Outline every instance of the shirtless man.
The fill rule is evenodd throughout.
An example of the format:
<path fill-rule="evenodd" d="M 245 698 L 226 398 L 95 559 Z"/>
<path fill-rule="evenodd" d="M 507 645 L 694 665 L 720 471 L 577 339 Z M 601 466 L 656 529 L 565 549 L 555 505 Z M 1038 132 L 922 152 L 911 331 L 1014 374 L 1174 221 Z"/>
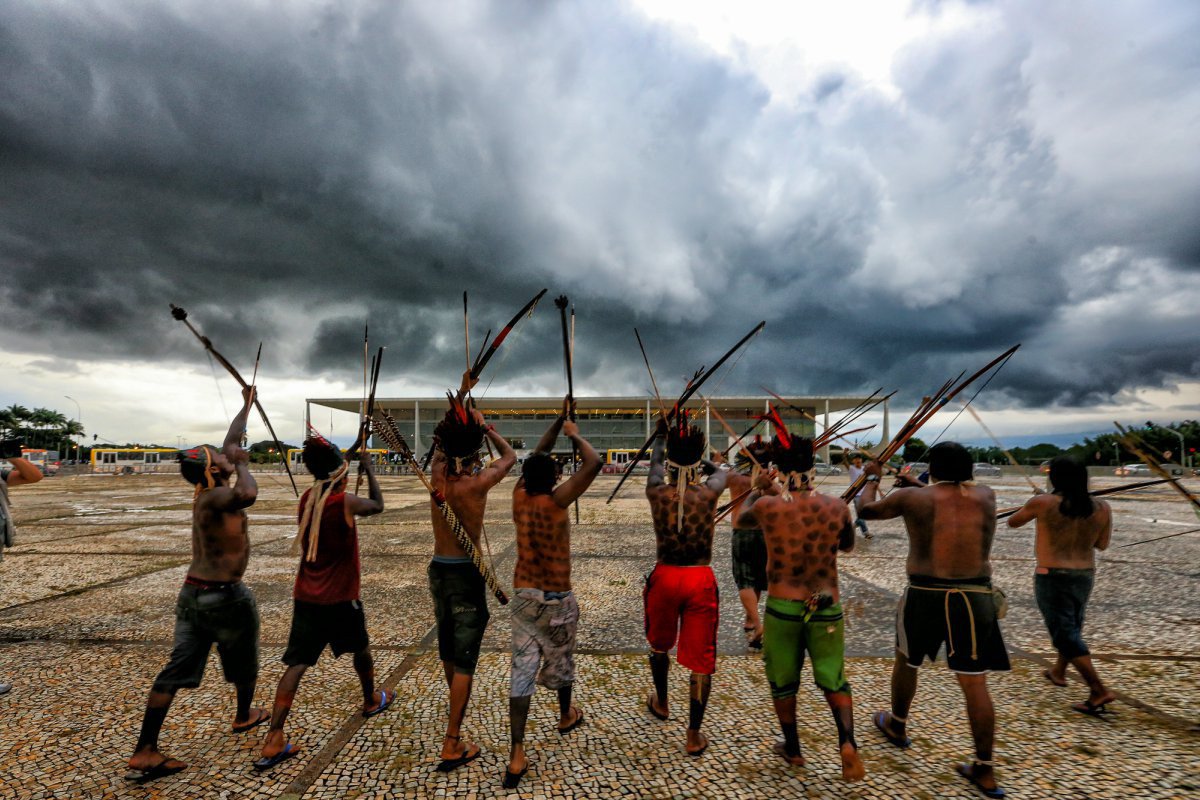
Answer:
<path fill-rule="evenodd" d="M 298 518 L 300 529 L 295 541 L 301 558 L 293 590 L 293 618 L 287 646 L 281 660 L 287 667 L 278 685 L 270 725 L 260 756 L 253 766 L 262 772 L 296 755 L 300 750 L 287 739 L 284 729 L 301 680 L 309 667 L 314 666 L 327 645 L 337 659 L 344 653 L 352 653 L 352 664 L 361 684 L 364 717 L 374 716 L 388 708 L 395 695 L 375 688 L 374 666 L 361 596 L 361 573 L 356 518 L 377 515 L 384 510 L 383 498 L 366 448 L 359 452 L 360 467 L 367 476 L 369 497 L 360 497 L 347 492 L 348 460 L 354 458 L 356 445 L 344 455 L 335 445 L 316 434 L 305 440 L 301 459 L 315 481 L 300 499 Z"/>
<path fill-rule="evenodd" d="M 891 744 L 904 748 L 912 744 L 906 734 L 907 715 L 917 687 L 917 671 L 926 657 L 934 660 L 944 641 L 948 666 L 955 673 L 965 698 L 976 754 L 973 764 L 957 764 L 957 771 L 989 798 L 1004 798 L 1005 792 L 997 786 L 993 768 L 994 708 L 986 684 L 988 671 L 1009 671 L 1010 664 L 997 619 L 991 584 L 990 551 L 995 530 L 995 496 L 991 488 L 973 483 L 973 465 L 969 453 L 958 443 L 945 442 L 928 449 L 930 486 L 896 489 L 881 501 L 876 498 L 883 466 L 872 460 L 865 469 L 868 476 L 861 514 L 866 519 L 904 518 L 910 544 L 907 561 L 909 584 L 899 603 L 897 618 L 897 654 L 893 670 L 891 710 L 878 712 L 872 720 Z"/>
<path fill-rule="evenodd" d="M 691 757 L 703 754 L 709 741 L 700 731 L 715 670 L 719 602 L 717 582 L 710 566 L 716 504 L 726 485 L 728 473 L 702 458 L 706 445 L 702 430 L 689 424 L 686 414 L 680 414 L 677 422 L 669 426 L 660 417 L 646 490 L 651 509 L 657 544 L 657 563 L 646 579 L 644 593 L 645 627 L 651 653 L 649 658 L 654 688 L 647 698 L 647 710 L 661 721 L 669 718 L 667 691 L 670 651 L 678 639 L 678 662 L 691 671 L 686 751 Z M 697 470 L 703 465 L 710 474 L 706 481 L 698 481 Z"/>
<path fill-rule="evenodd" d="M 513 494 L 513 515 L 516 533 L 517 561 L 513 576 L 514 598 L 510 604 L 512 616 L 512 656 L 510 704 L 511 753 L 502 784 L 507 789 L 516 788 L 530 766 L 522 743 L 535 682 L 557 693 L 559 708 L 558 732 L 563 735 L 583 724 L 584 712 L 571 702 L 574 678 L 574 651 L 579 610 L 571 588 L 570 536 L 568 508 L 585 492 L 602 468 L 602 459 L 580 433 L 577 425 L 568 419 L 571 399 L 565 398 L 562 414 L 552 423 L 525 462 Z M 583 460 L 571 478 L 555 486 L 561 472 L 557 462 L 550 455 L 560 431 L 574 443 Z"/>
<path fill-rule="evenodd" d="M 756 523 L 762 527 L 769 554 L 769 584 L 764 631 L 764 664 L 784 742 L 775 751 L 790 764 L 803 767 L 796 721 L 796 697 L 805 651 L 811 659 L 814 681 L 826 697 L 837 727 L 843 778 L 847 781 L 860 781 L 866 774 L 854 739 L 851 689 L 844 672 L 844 628 L 837 573 L 837 552 L 851 550 L 856 542 L 848 508 L 837 498 L 819 494 L 813 488 L 814 464 L 812 439 L 790 436 L 773 440 L 771 460 L 786 482 L 786 493 L 777 492 L 773 473 L 759 473 L 738 524 Z"/>
<path fill-rule="evenodd" d="M 743 629 L 747 636 L 747 646 L 756 649 L 762 649 L 763 628 L 759 612 L 759 603 L 763 592 L 767 590 L 767 551 L 762 531 L 753 517 L 740 518 L 741 509 L 745 502 L 743 497 L 729 512 L 733 524 L 731 542 L 731 560 L 733 576 L 745 614 Z M 727 484 L 731 499 L 742 497 L 751 486 L 752 479 L 758 469 L 769 461 L 769 445 L 758 438 L 737 454 L 736 468 L 728 472 Z M 719 455 L 714 461 L 719 463 Z"/>
<path fill-rule="evenodd" d="M 271 718 L 267 710 L 251 707 L 258 671 L 259 616 L 253 592 L 241 581 L 249 558 L 248 522 L 244 510 L 257 500 L 257 485 L 248 468 L 248 455 L 239 445 L 253 401 L 254 388 L 243 389 L 244 406 L 231 423 L 221 451 L 207 445 L 180 454 L 182 476 L 195 487 L 192 530 L 192 560 L 177 601 L 173 652 L 152 686 L 134 755 L 129 761 L 127 778 L 140 784 L 184 770 L 187 765 L 158 751 L 158 736 L 176 692 L 181 688 L 199 687 L 211 647 L 216 643 L 225 678 L 236 686 L 237 708 L 232 725 L 233 733 L 243 733 Z M 229 480 L 236 473 L 236 483 L 231 486 Z"/>
<path fill-rule="evenodd" d="M 437 625 L 439 654 L 450 696 L 448 721 L 438 771 L 448 772 L 479 757 L 480 746 L 461 740 L 461 731 L 483 636 L 490 616 L 484 579 L 455 538 L 455 534 L 432 500 L 430 504 L 436 549 L 428 572 Z M 456 401 L 435 430 L 435 450 L 431 465 L 430 481 L 444 496 L 477 549 L 479 548 L 488 491 L 502 480 L 517 462 L 514 450 L 485 420 L 481 413 Z M 482 469 L 478 452 L 486 436 L 498 452 L 498 458 Z"/>
<path fill-rule="evenodd" d="M 12 470 L 0 473 L 0 561 L 3 561 L 3 549 L 14 546 L 15 538 L 15 523 L 13 519 L 8 497 L 8 488 L 36 483 L 44 477 L 41 470 L 35 465 L 21 456 L 21 443 L 15 439 L 2 443 L 11 448 L 11 455 L 0 456 L 11 463 Z M 6 682 L 0 682 L 0 696 L 11 691 L 12 685 Z"/>
<path fill-rule="evenodd" d="M 1037 494 L 1007 521 L 1014 529 L 1036 519 L 1036 567 L 1034 581 L 1036 599 L 1058 654 L 1057 664 L 1042 673 L 1053 684 L 1066 687 L 1066 665 L 1073 664 L 1089 686 L 1089 698 L 1072 706 L 1073 710 L 1092 715 L 1101 714 L 1116 697 L 1102 682 L 1090 658 L 1090 652 L 1082 637 L 1085 610 L 1093 586 L 1096 550 L 1104 550 L 1109 546 L 1112 530 L 1112 512 L 1105 500 L 1091 498 L 1088 492 L 1086 467 L 1068 455 L 1051 460 L 1049 477 L 1054 494 Z"/>

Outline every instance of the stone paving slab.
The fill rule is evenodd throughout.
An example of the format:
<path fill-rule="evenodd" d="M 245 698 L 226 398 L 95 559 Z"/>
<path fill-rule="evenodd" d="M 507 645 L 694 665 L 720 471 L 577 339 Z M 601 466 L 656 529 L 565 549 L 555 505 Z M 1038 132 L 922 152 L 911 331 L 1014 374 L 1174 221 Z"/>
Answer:
<path fill-rule="evenodd" d="M 152 573 L 179 563 L 180 557 L 169 556 L 72 555 L 43 555 L 8 552 L 0 569 L 0 619 L 7 620 L 0 624 L 0 631 L 7 627 L 8 613 L 4 609 L 21 604 L 42 600 L 104 582 L 146 573 Z"/>

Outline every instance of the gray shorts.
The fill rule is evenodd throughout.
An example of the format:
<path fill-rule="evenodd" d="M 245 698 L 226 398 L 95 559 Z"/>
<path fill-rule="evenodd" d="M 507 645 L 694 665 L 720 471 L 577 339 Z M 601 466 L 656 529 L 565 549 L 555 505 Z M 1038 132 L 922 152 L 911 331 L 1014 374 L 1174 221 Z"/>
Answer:
<path fill-rule="evenodd" d="M 523 588 L 514 590 L 515 595 L 510 605 L 512 617 L 512 650 L 511 697 L 524 697 L 533 695 L 536 683 L 554 691 L 566 687 L 574 682 L 574 653 L 579 613 L 577 602 L 573 593 L 550 593 L 551 600 L 541 590 Z"/>
<path fill-rule="evenodd" d="M 177 600 L 173 650 L 166 666 L 154 681 L 154 689 L 161 690 L 199 687 L 212 645 L 216 643 L 225 679 L 232 683 L 248 683 L 257 680 L 259 661 L 258 643 L 260 622 L 254 594 L 244 583 L 238 582 L 218 588 L 202 588 L 188 584 L 182 587 Z"/>

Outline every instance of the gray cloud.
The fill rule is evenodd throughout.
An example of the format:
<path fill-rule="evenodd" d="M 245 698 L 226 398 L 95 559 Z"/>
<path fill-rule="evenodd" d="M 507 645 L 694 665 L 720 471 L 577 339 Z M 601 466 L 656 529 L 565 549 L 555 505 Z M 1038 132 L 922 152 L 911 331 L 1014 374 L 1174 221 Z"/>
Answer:
<path fill-rule="evenodd" d="M 720 391 L 755 390 L 763 375 L 779 391 L 854 392 L 885 384 L 912 398 L 1020 340 L 1027 346 L 993 384 L 997 398 L 1013 404 L 1093 403 L 1133 388 L 1167 386 L 1196 371 L 1200 188 L 1195 122 L 1200 100 L 1193 47 L 1200 21 L 1188 2 L 1089 10 L 1090 27 L 1031 3 L 995 8 L 991 22 L 915 42 L 896 57 L 894 99 L 841 72 L 797 77 L 809 89 L 793 104 L 774 103 L 758 81 L 628 10 L 504 2 L 439 7 L 364 1 L 251 10 L 240 3 L 14 2 L 0 11 L 0 314 L 12 321 L 9 347 L 70 358 L 195 359 L 194 345 L 167 316 L 166 303 L 182 303 L 224 349 L 246 354 L 267 337 L 276 372 L 316 372 L 355 381 L 364 317 L 389 350 L 388 371 L 454 382 L 462 366 L 460 291 L 471 290 L 475 343 L 543 286 L 571 295 L 580 308 L 577 379 L 598 391 L 641 391 L 646 383 L 630 328 L 638 324 L 666 386 L 715 358 L 761 317 L 769 326 Z M 562 381 L 556 313 L 549 298 L 513 341 L 502 381 L 557 392 Z M 1123 321 L 1087 315 L 1124 307 Z"/>

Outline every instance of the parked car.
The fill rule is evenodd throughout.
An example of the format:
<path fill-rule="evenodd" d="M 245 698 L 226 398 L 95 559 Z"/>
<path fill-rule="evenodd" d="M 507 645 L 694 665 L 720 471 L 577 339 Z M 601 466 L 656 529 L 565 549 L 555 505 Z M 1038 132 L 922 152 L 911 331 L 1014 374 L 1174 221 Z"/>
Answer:
<path fill-rule="evenodd" d="M 818 475 L 839 475 L 843 473 L 840 467 L 819 462 L 815 464 L 815 473 Z"/>
<path fill-rule="evenodd" d="M 1002 473 L 1001 467 L 985 462 L 978 462 L 973 465 L 973 472 L 976 477 L 984 476 L 993 477 L 1000 477 Z"/>
<path fill-rule="evenodd" d="M 1050 460 L 1045 460 L 1039 465 L 1038 469 L 1041 474 L 1048 474 L 1050 470 Z"/>
<path fill-rule="evenodd" d="M 1118 475 L 1125 477 L 1147 477 L 1153 474 L 1149 467 L 1144 464 L 1138 463 L 1134 464 L 1128 464 L 1117 468 L 1114 472 Z"/>
<path fill-rule="evenodd" d="M 1159 466 L 1170 475 L 1175 476 L 1184 476 L 1184 468 L 1178 464 L 1170 463 L 1161 463 Z"/>
<path fill-rule="evenodd" d="M 1121 476 L 1127 476 L 1133 474 L 1133 470 L 1136 468 L 1144 468 L 1144 465 L 1137 463 L 1126 464 L 1117 466 L 1114 470 L 1114 475 Z"/>
<path fill-rule="evenodd" d="M 904 475 L 908 475 L 914 478 L 918 478 L 929 469 L 929 464 L 925 462 L 910 462 L 905 464 L 900 468 L 899 473 Z"/>

